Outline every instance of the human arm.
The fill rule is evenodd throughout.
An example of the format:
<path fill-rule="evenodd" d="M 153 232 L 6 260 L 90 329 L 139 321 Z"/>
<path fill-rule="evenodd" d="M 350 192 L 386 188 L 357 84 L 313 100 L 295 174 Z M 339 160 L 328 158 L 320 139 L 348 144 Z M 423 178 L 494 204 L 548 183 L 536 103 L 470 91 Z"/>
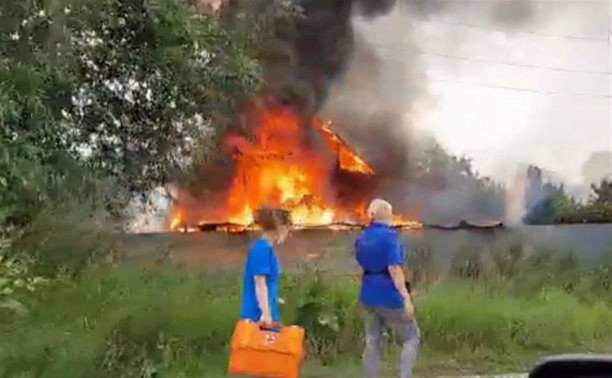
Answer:
<path fill-rule="evenodd" d="M 403 247 L 397 234 L 393 233 L 392 238 L 391 236 L 388 252 L 388 270 L 395 287 L 402 297 L 404 301 L 405 310 L 408 317 L 412 319 L 414 316 L 414 308 L 411 297 L 406 284 L 406 275 L 403 269 L 404 255 Z"/>
<path fill-rule="evenodd" d="M 272 322 L 271 315 L 271 311 L 268 298 L 268 291 L 266 279 L 266 276 L 262 275 L 254 275 L 255 284 L 255 288 L 256 296 L 259 308 L 262 314 L 260 320 L 263 325 L 270 325 Z"/>
<path fill-rule="evenodd" d="M 263 323 L 271 323 L 271 309 L 269 299 L 268 280 L 272 272 L 272 252 L 269 244 L 262 240 L 256 243 L 251 250 L 248 263 L 248 267 L 254 281 L 255 295 L 257 302 L 257 306 L 261 313 L 259 321 Z"/>
<path fill-rule="evenodd" d="M 410 294 L 406 287 L 406 278 L 403 269 L 401 265 L 391 265 L 387 268 L 393 281 L 394 285 L 404 300 L 404 304 L 407 314 L 411 320 L 414 316 L 414 308 Z"/>

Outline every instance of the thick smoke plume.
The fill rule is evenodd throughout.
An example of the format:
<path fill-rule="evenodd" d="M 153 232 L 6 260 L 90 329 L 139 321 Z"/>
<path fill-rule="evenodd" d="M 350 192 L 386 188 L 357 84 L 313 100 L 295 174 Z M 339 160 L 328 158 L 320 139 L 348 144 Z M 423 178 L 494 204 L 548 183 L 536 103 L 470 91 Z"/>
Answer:
<path fill-rule="evenodd" d="M 460 10 L 455 6 L 456 2 L 430 1 L 403 1 L 381 20 L 354 19 L 358 33 L 351 58 L 345 70 L 331 85 L 328 97 L 320 112 L 324 117 L 332 119 L 336 128 L 376 169 L 380 179 L 377 194 L 393 201 L 397 208 L 413 214 L 428 223 L 455 223 L 462 220 L 485 221 L 504 218 L 505 209 L 503 190 L 489 181 L 483 180 L 470 170 L 466 160 L 456 160 L 441 150 L 432 151 L 432 146 L 437 145 L 429 136 L 420 135 L 413 126 L 422 114 L 433 110 L 436 100 L 429 94 L 425 68 L 420 56 L 409 52 L 422 48 L 415 32 L 416 19 L 441 16 L 447 13 L 468 12 L 484 17 L 487 22 L 516 26 L 531 19 L 531 5 L 522 1 L 510 10 L 505 2 L 466 2 L 465 7 Z M 380 46 L 400 46 L 404 50 L 400 56 L 386 53 Z M 441 164 L 431 163 L 432 159 L 439 159 Z"/>
<path fill-rule="evenodd" d="M 531 3 L 525 0 L 503 1 L 381 0 L 292 0 L 304 13 L 297 21 L 278 22 L 274 38 L 267 42 L 260 55 L 265 67 L 265 93 L 298 110 L 307 126 L 313 116 L 321 116 L 332 120 L 336 131 L 376 169 L 378 178 L 377 188 L 370 191 L 393 201 L 396 207 L 428 221 L 438 223 L 455 222 L 461 219 L 479 219 L 502 218 L 504 206 L 480 187 L 480 182 L 473 177 L 465 178 L 462 173 L 442 169 L 436 174 L 424 173 L 420 160 L 426 147 L 419 145 L 420 135 L 416 135 L 413 126 L 419 116 L 433 107 L 435 100 L 428 93 L 426 72 L 420 57 L 409 53 L 391 59 L 383 54 L 373 40 L 398 41 L 404 49 L 420 48 L 415 32 L 415 19 L 430 18 L 452 14 L 470 13 L 485 18 L 487 22 L 507 26 L 518 26 L 533 19 Z M 216 164 L 217 169 L 231 174 L 209 172 L 204 179 L 214 177 L 216 188 L 200 188 L 201 193 L 191 193 L 190 198 L 208 197 L 226 188 L 231 178 L 232 163 L 226 158 L 223 165 Z M 384 19 L 385 28 L 371 28 L 368 24 Z M 306 133 L 305 143 L 316 143 L 316 136 Z M 259 1 L 265 9 L 267 1 Z"/>
<path fill-rule="evenodd" d="M 269 92 L 294 105 L 299 105 L 306 116 L 312 116 L 318 111 L 327 97 L 330 83 L 345 70 L 354 50 L 354 32 L 351 20 L 354 14 L 360 14 L 367 17 L 375 17 L 386 13 L 392 9 L 395 4 L 395 0 L 296 0 L 293 2 L 303 10 L 303 16 L 294 23 L 279 24 L 276 34 L 277 39 L 263 52 L 266 68 L 266 80 Z"/>

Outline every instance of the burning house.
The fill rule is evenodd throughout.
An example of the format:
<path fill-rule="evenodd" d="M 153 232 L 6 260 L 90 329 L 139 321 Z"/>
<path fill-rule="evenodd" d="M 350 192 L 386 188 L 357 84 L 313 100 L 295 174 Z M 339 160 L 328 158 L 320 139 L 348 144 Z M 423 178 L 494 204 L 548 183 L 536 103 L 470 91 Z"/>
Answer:
<path fill-rule="evenodd" d="M 294 107 L 281 104 L 276 99 L 265 99 L 247 122 L 248 135 L 230 134 L 226 139 L 226 148 L 234 163 L 233 176 L 221 202 L 215 205 L 216 217 L 210 214 L 188 214 L 193 210 L 179 201 L 174 208 L 170 225 L 171 230 L 199 229 L 204 230 L 241 230 L 252 225 L 255 211 L 262 206 L 275 206 L 290 211 L 293 224 L 303 227 L 360 224 L 366 222 L 365 209 L 376 188 L 377 178 L 374 169 L 355 152 L 332 128 L 331 122 L 314 119 L 306 125 Z M 407 226 L 419 226 L 416 222 L 409 222 L 398 219 L 398 223 Z"/>
<path fill-rule="evenodd" d="M 252 226 L 254 212 L 263 205 L 281 207 L 290 211 L 294 224 L 300 227 L 358 227 L 366 223 L 365 208 L 375 195 L 389 199 L 402 217 L 396 219 L 396 226 L 410 228 L 421 227 L 419 220 L 433 224 L 457 224 L 462 220 L 503 219 L 503 204 L 494 188 L 473 174 L 469 166 L 440 152 L 425 158 L 423 165 L 411 137 L 412 113 L 418 113 L 417 99 L 425 97 L 424 83 L 410 75 L 403 62 L 397 65 L 385 62 L 353 31 L 354 15 L 367 19 L 390 13 L 398 17 L 388 25 L 392 32 L 404 35 L 404 29 L 396 30 L 390 26 L 404 24 L 413 8 L 403 9 L 392 0 L 292 0 L 303 12 L 303 16 L 291 23 L 280 23 L 273 38 L 261 47 L 260 57 L 264 67 L 264 88 L 237 118 L 233 128 L 222 140 L 223 162 L 207 169 L 194 187 L 179 187 L 167 220 L 170 230 L 243 230 Z M 264 13 L 272 2 L 255 1 Z M 409 62 L 416 67 L 416 59 Z"/>
<path fill-rule="evenodd" d="M 262 47 L 261 55 L 265 70 L 265 88 L 241 118 L 241 126 L 226 136 L 223 146 L 232 163 L 208 176 L 224 183 L 213 190 L 193 196 L 185 190 L 180 192 L 170 213 L 168 223 L 171 230 L 194 230 L 243 229 L 252 225 L 254 212 L 263 205 L 281 207 L 290 211 L 293 223 L 301 227 L 328 226 L 335 224 L 357 225 L 365 223 L 365 209 L 369 201 L 377 192 L 379 177 L 373 167 L 335 131 L 332 122 L 318 119 L 317 114 L 326 98 L 330 83 L 344 71 L 352 55 L 353 37 L 352 15 L 356 13 L 374 17 L 390 10 L 396 2 L 363 0 L 332 1 L 297 0 L 293 2 L 304 14 L 291 25 L 284 23 L 278 24 L 274 39 Z M 271 2 L 259 1 L 261 13 L 269 10 Z M 399 218 L 397 222 L 407 226 L 419 225 Z"/>

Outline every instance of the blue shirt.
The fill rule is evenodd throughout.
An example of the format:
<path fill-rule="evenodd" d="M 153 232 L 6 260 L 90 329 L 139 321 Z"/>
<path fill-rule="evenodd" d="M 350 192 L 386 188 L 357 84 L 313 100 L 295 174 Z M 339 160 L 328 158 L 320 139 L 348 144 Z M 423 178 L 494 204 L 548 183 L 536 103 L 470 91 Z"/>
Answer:
<path fill-rule="evenodd" d="M 356 250 L 356 259 L 364 271 L 360 295 L 360 301 L 363 305 L 393 309 L 402 308 L 404 304 L 403 298 L 396 288 L 388 271 L 388 267 L 394 265 L 403 265 L 404 255 L 402 244 L 396 231 L 390 226 L 379 223 L 372 223 L 357 239 L 355 244 Z"/>
<path fill-rule="evenodd" d="M 254 277 L 259 275 L 266 277 L 266 281 L 268 293 L 268 302 L 270 307 L 272 320 L 277 322 L 281 321 L 278 310 L 279 284 L 280 264 L 273 246 L 265 238 L 261 238 L 253 244 L 248 255 L 244 274 L 243 293 L 241 315 L 241 319 L 249 319 L 255 321 L 259 321 L 261 316 L 261 311 L 257 300 Z"/>

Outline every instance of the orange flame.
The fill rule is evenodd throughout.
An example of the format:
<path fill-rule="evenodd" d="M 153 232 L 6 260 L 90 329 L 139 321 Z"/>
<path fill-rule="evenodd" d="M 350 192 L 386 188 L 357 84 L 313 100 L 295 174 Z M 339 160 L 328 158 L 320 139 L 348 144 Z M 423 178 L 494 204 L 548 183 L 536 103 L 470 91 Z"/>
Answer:
<path fill-rule="evenodd" d="M 333 222 L 336 213 L 328 186 L 328 179 L 332 166 L 320 155 L 303 148 L 300 140 L 302 128 L 299 117 L 288 108 L 263 111 L 257 118 L 257 134 L 255 140 L 251 142 L 242 137 L 234 136 L 229 139 L 229 145 L 234 148 L 237 165 L 236 176 L 228 194 L 229 219 L 231 223 L 247 225 L 253 222 L 253 211 L 265 205 L 276 206 L 289 209 L 294 223 L 304 225 L 329 224 Z"/>
<path fill-rule="evenodd" d="M 173 217 L 170 224 L 170 230 L 172 231 L 176 231 L 181 226 L 183 222 L 183 218 L 182 211 L 180 210 L 176 212 Z"/>
<path fill-rule="evenodd" d="M 420 229 L 424 226 L 421 222 L 410 219 L 408 219 L 401 215 L 395 215 L 393 220 L 392 225 L 396 227 L 410 229 Z"/>
<path fill-rule="evenodd" d="M 340 168 L 346 171 L 354 172 L 372 176 L 375 173 L 373 169 L 349 148 L 346 142 L 339 136 L 330 129 L 331 122 L 329 121 L 325 123 L 317 120 L 315 124 L 326 138 L 332 149 L 338 153 Z"/>
<path fill-rule="evenodd" d="M 252 138 L 232 134 L 227 140 L 227 144 L 234 157 L 236 170 L 233 180 L 227 193 L 226 202 L 219 204 L 219 208 L 223 208 L 224 220 L 233 225 L 250 226 L 254 221 L 254 211 L 264 206 L 281 207 L 290 210 L 293 224 L 306 226 L 327 225 L 344 220 L 348 213 L 350 219 L 365 221 L 365 207 L 366 201 L 349 209 L 339 206 L 335 197 L 335 191 L 331 182 L 333 170 L 338 168 L 343 171 L 365 176 L 375 175 L 374 169 L 355 153 L 341 137 L 332 131 L 330 122 L 315 120 L 312 126 L 322 135 L 330 149 L 336 153 L 336 159 L 330 159 L 329 155 L 308 146 L 305 133 L 310 131 L 295 112 L 288 108 L 272 107 L 261 111 L 256 115 Z M 194 219 L 185 215 L 186 209 L 176 208 L 169 227 L 173 231 L 185 226 L 187 219 Z M 208 219 L 199 219 L 200 224 L 206 224 Z"/>

